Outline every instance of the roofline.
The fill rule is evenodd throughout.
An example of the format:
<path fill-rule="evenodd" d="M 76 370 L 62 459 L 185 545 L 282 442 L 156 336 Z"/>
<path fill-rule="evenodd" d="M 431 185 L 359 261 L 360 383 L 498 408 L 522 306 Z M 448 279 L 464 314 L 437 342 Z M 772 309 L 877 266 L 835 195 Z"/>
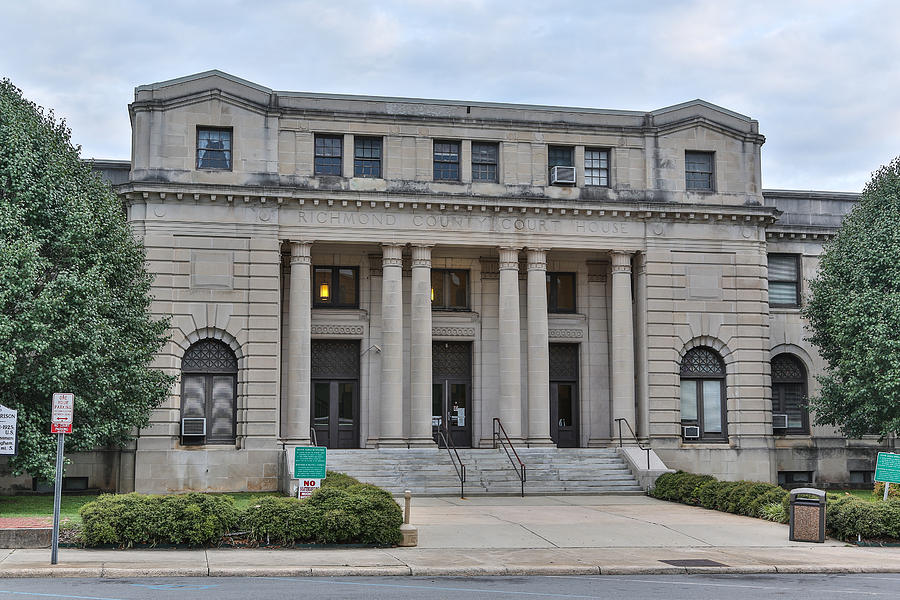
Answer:
<path fill-rule="evenodd" d="M 273 90 L 245 79 L 238 77 L 216 69 L 210 70 L 177 78 L 154 83 L 137 86 L 134 91 L 151 91 L 179 84 L 197 80 L 209 77 L 218 76 L 265 93 L 273 93 Z"/>
<path fill-rule="evenodd" d="M 816 190 L 796 190 L 774 189 L 763 189 L 762 193 L 764 197 L 815 197 L 825 200 L 829 199 L 847 201 L 858 201 L 862 193 L 856 192 L 830 191 Z"/>

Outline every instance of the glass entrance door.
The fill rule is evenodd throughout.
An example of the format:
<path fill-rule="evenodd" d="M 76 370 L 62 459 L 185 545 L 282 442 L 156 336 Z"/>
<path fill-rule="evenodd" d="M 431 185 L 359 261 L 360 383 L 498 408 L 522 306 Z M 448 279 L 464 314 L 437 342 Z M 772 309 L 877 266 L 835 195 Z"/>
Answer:
<path fill-rule="evenodd" d="M 577 384 L 573 382 L 550 382 L 550 403 L 551 437 L 558 447 L 578 447 L 577 410 Z"/>
<path fill-rule="evenodd" d="M 433 384 L 433 412 L 432 420 L 434 441 L 439 442 L 439 438 L 437 432 L 439 428 L 444 428 L 446 436 L 448 431 L 452 442 L 457 447 L 471 447 L 471 438 L 470 383 L 467 381 L 446 379 Z"/>
<path fill-rule="evenodd" d="M 329 381 L 313 380 L 312 426 L 316 433 L 316 441 L 318 445 L 330 448 L 359 448 L 359 430 L 357 382 L 335 380 Z"/>

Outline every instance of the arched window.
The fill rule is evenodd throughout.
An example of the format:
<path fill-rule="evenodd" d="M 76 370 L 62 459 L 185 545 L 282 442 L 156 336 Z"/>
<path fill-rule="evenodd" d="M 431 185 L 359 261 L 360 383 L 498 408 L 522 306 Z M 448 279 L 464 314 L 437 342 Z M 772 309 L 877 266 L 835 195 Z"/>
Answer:
<path fill-rule="evenodd" d="M 212 339 L 205 339 L 195 343 L 186 351 L 182 361 L 182 392 L 181 397 L 182 439 L 185 444 L 231 444 L 235 443 L 235 409 L 237 370 L 237 360 L 232 350 L 223 342 Z"/>
<path fill-rule="evenodd" d="M 801 360 L 789 353 L 783 353 L 774 357 L 771 361 L 773 422 L 775 434 L 809 434 L 809 423 L 807 405 L 807 377 L 806 370 Z"/>
<path fill-rule="evenodd" d="M 721 441 L 727 439 L 725 384 L 725 369 L 723 361 L 715 351 L 706 347 L 697 347 L 688 351 L 683 358 L 680 371 L 681 420 L 683 437 L 687 440 Z"/>

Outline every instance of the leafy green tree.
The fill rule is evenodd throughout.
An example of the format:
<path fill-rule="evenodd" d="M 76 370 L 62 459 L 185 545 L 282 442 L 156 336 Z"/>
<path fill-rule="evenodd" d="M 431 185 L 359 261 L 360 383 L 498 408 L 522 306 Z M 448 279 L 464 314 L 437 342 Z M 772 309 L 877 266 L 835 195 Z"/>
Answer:
<path fill-rule="evenodd" d="M 811 284 L 812 295 L 805 312 L 812 334 L 809 340 L 816 345 L 827 364 L 825 374 L 819 377 L 821 392 L 810 401 L 817 423 L 837 426 L 848 437 L 858 437 L 872 432 L 883 435 L 900 432 L 900 157 L 876 171 L 864 189 L 859 203 L 844 220 L 841 230 L 826 247 L 820 263 L 818 276 Z"/>
<path fill-rule="evenodd" d="M 132 235 L 116 195 L 79 157 L 80 149 L 72 146 L 70 130 L 52 114 L 30 102 L 7 80 L 0 81 L 0 403 L 18 410 L 19 454 L 9 462 L 15 475 L 25 473 L 52 480 L 55 469 L 56 436 L 49 433 L 51 396 L 55 392 L 75 393 L 74 433 L 66 436 L 66 452 L 83 451 L 127 442 L 134 427 L 146 425 L 151 410 L 162 402 L 173 379 L 148 365 L 166 338 L 167 322 L 152 319 L 149 311 L 152 276 L 145 271 L 143 248 Z"/>

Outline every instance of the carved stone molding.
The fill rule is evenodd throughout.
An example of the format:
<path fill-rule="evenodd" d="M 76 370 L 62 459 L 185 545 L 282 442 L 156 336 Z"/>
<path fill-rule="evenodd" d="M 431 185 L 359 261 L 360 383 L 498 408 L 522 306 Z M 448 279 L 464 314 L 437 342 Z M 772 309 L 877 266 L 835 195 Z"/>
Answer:
<path fill-rule="evenodd" d="M 311 328 L 311 335 L 350 335 L 359 336 L 363 335 L 364 330 L 363 326 L 347 325 L 313 325 Z"/>
<path fill-rule="evenodd" d="M 548 332 L 550 338 L 554 338 L 573 339 L 579 339 L 584 337 L 584 333 L 583 330 L 577 329 L 550 329 Z"/>
<path fill-rule="evenodd" d="M 471 337 L 475 335 L 475 328 L 455 327 L 434 327 L 432 330 L 432 337 Z"/>
<path fill-rule="evenodd" d="M 609 262 L 605 261 L 592 261 L 587 261 L 588 277 L 588 281 L 591 282 L 605 283 L 607 279 L 607 273 L 610 266 Z"/>
<path fill-rule="evenodd" d="M 499 262 L 497 258 L 489 257 L 481 257 L 480 259 L 481 267 L 481 279 L 493 279 L 495 280 L 499 278 Z"/>

